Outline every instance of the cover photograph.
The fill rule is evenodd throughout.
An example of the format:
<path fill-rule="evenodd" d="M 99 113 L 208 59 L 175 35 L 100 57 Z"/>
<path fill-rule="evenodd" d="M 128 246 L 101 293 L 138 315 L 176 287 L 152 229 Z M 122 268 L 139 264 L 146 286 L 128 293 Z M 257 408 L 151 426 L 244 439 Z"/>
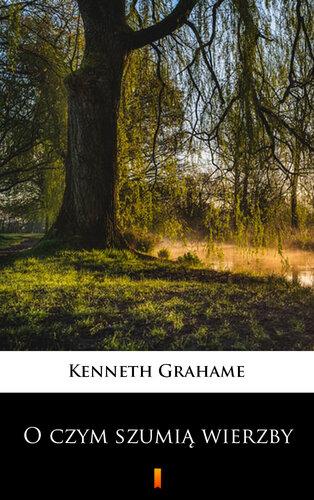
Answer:
<path fill-rule="evenodd" d="M 0 0 L 0 362 L 1 440 L 5 457 L 4 478 L 13 492 L 23 488 L 36 494 L 107 495 L 119 498 L 208 498 L 211 494 L 253 496 L 248 479 L 256 483 L 254 489 L 269 495 L 271 478 L 278 496 L 309 485 L 310 470 L 307 456 L 313 445 L 312 413 L 314 377 L 314 210 L 313 119 L 314 93 L 313 0 Z"/>

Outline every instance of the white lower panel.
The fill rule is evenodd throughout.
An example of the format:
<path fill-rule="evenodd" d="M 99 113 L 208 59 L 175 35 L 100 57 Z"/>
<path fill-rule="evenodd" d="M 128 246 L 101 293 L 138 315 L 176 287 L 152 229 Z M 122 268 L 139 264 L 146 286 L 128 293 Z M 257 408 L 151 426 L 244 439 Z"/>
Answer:
<path fill-rule="evenodd" d="M 314 352 L 0 352 L 0 392 L 153 392 L 314 392 Z"/>

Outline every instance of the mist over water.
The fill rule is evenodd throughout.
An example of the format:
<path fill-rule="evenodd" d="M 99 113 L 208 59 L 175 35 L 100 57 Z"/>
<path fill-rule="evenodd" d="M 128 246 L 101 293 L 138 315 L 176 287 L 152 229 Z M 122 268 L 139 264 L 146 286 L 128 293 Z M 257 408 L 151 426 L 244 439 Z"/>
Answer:
<path fill-rule="evenodd" d="M 290 281 L 299 282 L 302 286 L 309 287 L 314 287 L 314 252 L 296 249 L 285 249 L 280 252 L 275 248 L 267 248 L 241 247 L 232 244 L 220 243 L 216 243 L 209 248 L 205 242 L 190 242 L 186 243 L 164 240 L 153 250 L 156 256 L 161 248 L 167 248 L 170 253 L 170 258 L 174 260 L 188 252 L 193 252 L 200 258 L 205 265 L 214 270 L 249 273 L 262 276 L 269 275 L 277 275 L 285 278 Z"/>

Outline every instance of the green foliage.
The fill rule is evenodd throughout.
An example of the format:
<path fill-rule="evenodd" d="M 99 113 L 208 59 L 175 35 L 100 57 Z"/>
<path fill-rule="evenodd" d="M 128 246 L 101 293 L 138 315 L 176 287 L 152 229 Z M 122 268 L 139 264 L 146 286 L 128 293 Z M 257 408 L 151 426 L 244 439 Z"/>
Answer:
<path fill-rule="evenodd" d="M 311 16 L 307 2 L 292 2 L 236 0 L 219 3 L 216 13 L 216 32 L 212 34 L 213 11 L 202 1 L 190 16 L 206 47 L 203 54 L 193 32 L 186 26 L 180 30 L 177 46 L 173 37 L 163 40 L 156 51 L 148 47 L 131 53 L 128 57 L 123 81 L 119 119 L 118 150 L 119 154 L 118 219 L 119 227 L 130 239 L 135 248 L 146 252 L 152 250 L 154 235 L 176 239 L 205 238 L 210 249 L 220 242 L 231 241 L 242 247 L 276 246 L 279 232 L 283 246 L 291 242 L 312 249 L 311 228 L 314 224 L 313 195 L 313 164 L 310 151 L 305 142 L 310 142 L 313 134 L 313 52 L 310 46 Z M 30 223 L 40 229 L 48 230 L 59 211 L 64 189 L 64 168 L 67 146 L 67 97 L 64 82 L 68 74 L 81 67 L 85 39 L 76 4 L 69 0 L 51 2 L 32 2 L 24 9 L 20 2 L 5 2 L 1 7 L 5 15 L 0 27 L 1 51 L 0 60 L 0 222 L 11 229 L 11 221 L 23 229 Z M 143 26 L 151 25 L 155 16 L 162 19 L 171 7 L 171 3 L 161 0 L 152 4 L 127 2 L 130 11 L 127 21 L 135 30 L 139 27 L 139 14 Z"/>
<path fill-rule="evenodd" d="M 159 250 L 158 255 L 159 258 L 165 260 L 169 260 L 170 258 L 170 252 L 167 248 L 163 248 Z"/>
<path fill-rule="evenodd" d="M 151 252 L 154 248 L 158 241 L 158 237 L 155 235 L 146 231 L 134 231 L 132 232 L 127 232 L 123 234 L 125 238 L 132 248 L 141 252 L 147 253 Z"/>
<path fill-rule="evenodd" d="M 38 228 L 49 227 L 55 218 L 60 206 L 64 188 L 64 161 L 66 148 L 67 100 L 64 79 L 67 71 L 62 44 L 54 44 L 55 30 L 52 20 L 36 18 L 22 14 L 22 6 L 11 6 L 8 25 L 0 33 L 0 38 L 7 38 L 7 50 L 0 71 L 1 75 L 0 96 L 1 109 L 0 114 L 0 149 L 3 160 L 0 166 L 0 193 L 4 193 L 2 199 L 3 219 L 13 219 L 22 226 L 38 222 Z"/>
<path fill-rule="evenodd" d="M 199 258 L 196 253 L 190 251 L 177 258 L 178 263 L 185 265 L 192 266 L 197 266 L 201 264 L 201 260 Z"/>
<path fill-rule="evenodd" d="M 174 203 L 172 203 L 180 189 L 180 181 L 178 175 L 178 163 L 176 158 L 181 138 L 182 110 L 181 93 L 167 73 L 167 67 L 163 68 L 163 80 L 165 87 L 163 93 L 163 105 L 161 114 L 159 118 L 159 96 L 162 84 L 157 75 L 156 64 L 148 50 L 144 49 L 131 55 L 125 72 L 119 123 L 119 225 L 125 232 L 152 232 L 163 235 L 172 232 L 173 236 L 178 234 L 180 223 L 176 220 Z M 156 139 L 156 128 L 160 119 L 161 134 Z M 140 74 L 140 86 L 138 80 Z"/>

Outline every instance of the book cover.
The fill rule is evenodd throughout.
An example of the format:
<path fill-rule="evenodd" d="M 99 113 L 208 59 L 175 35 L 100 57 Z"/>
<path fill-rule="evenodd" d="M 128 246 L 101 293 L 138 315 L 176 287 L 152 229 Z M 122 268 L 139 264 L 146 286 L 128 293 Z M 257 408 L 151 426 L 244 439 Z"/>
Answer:
<path fill-rule="evenodd" d="M 312 413 L 313 393 L 314 304 L 313 35 L 313 0 L 0 0 L 0 360 L 1 442 L 4 480 L 12 494 L 131 497 L 138 498 L 202 498 L 275 494 L 281 496 L 310 485 L 309 453 L 313 445 Z"/>

